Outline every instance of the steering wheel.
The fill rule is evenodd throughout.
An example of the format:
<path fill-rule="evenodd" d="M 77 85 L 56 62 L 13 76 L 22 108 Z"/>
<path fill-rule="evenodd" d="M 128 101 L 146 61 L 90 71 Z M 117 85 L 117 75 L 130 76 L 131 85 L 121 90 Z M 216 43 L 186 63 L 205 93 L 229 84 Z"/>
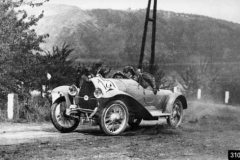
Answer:
<path fill-rule="evenodd" d="M 116 72 L 112 77 L 112 78 L 123 79 L 130 79 L 120 71 Z"/>

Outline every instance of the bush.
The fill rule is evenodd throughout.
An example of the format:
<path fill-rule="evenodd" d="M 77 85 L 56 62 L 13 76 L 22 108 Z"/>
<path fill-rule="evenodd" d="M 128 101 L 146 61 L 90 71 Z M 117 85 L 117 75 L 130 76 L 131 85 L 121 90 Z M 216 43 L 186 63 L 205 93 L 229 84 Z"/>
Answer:
<path fill-rule="evenodd" d="M 18 111 L 18 115 L 15 119 L 15 121 L 22 122 L 38 122 L 49 121 L 50 119 L 49 112 L 50 114 L 50 108 L 51 104 L 49 102 L 46 98 L 38 97 L 33 97 L 26 103 L 20 102 L 19 105 Z"/>
<path fill-rule="evenodd" d="M 0 123 L 2 121 L 6 121 L 7 119 L 7 110 L 0 110 Z"/>

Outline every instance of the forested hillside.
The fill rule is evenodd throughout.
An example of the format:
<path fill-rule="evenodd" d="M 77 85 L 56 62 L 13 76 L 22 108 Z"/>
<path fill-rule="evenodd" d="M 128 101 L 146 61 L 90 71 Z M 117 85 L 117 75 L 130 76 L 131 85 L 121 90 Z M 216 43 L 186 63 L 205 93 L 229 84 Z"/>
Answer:
<path fill-rule="evenodd" d="M 44 9 L 44 18 L 40 20 L 36 28 L 37 33 L 46 33 L 50 34 L 50 37 L 44 45 L 44 49 L 51 49 L 52 45 L 60 45 L 64 42 L 66 42 L 72 46 L 76 50 L 72 53 L 71 57 L 88 58 L 97 58 L 108 57 L 105 59 L 111 59 L 112 56 L 115 61 L 130 60 L 125 62 L 137 62 L 138 60 L 137 56 L 139 55 L 145 17 L 145 10 L 130 10 L 126 11 L 108 10 L 97 9 L 95 10 L 82 10 L 76 7 L 61 5 L 48 5 L 38 9 Z M 180 56 L 182 62 L 187 57 L 189 62 L 189 56 L 194 59 L 192 56 L 211 55 L 219 60 L 224 56 L 225 60 L 228 56 L 229 60 L 236 60 L 236 56 L 239 50 L 239 43 L 240 25 L 225 21 L 202 16 L 194 15 L 182 14 L 164 11 L 158 11 L 157 36 L 156 49 L 158 58 L 162 59 L 162 56 L 169 57 L 168 62 L 175 62 L 176 59 L 179 64 L 179 58 L 175 56 Z M 146 50 L 147 60 L 149 57 L 149 44 Z M 149 33 L 151 29 L 149 26 Z M 133 61 L 131 57 L 134 57 Z M 214 56 L 216 54 L 219 56 Z"/>
<path fill-rule="evenodd" d="M 84 10 L 74 6 L 58 5 L 44 5 L 36 8 L 26 9 L 26 13 L 22 11 L 24 17 L 18 21 L 16 17 L 22 14 L 20 13 L 7 14 L 8 9 L 4 10 L 3 20 L 15 20 L 11 23 L 2 23 L 13 36 L 3 35 L 10 38 L 16 36 L 24 38 L 26 32 L 33 36 L 42 35 L 37 42 L 29 44 L 28 53 L 27 57 L 32 56 L 36 51 L 47 56 L 43 56 L 36 54 L 26 64 L 24 57 L 19 55 L 25 55 L 25 50 L 19 50 L 24 48 L 20 45 L 23 39 L 20 39 L 12 44 L 12 41 L 7 42 L 4 38 L 2 44 L 7 43 L 9 47 L 13 46 L 18 48 L 14 50 L 4 49 L 4 53 L 11 55 L 16 54 L 16 59 L 9 58 L 12 64 L 20 64 L 9 73 L 5 66 L 6 61 L 1 66 L 8 76 L 13 77 L 12 72 L 15 74 L 16 84 L 14 80 L 12 87 L 19 82 L 24 82 L 30 89 L 41 88 L 42 83 L 46 83 L 45 74 L 48 72 L 52 74 L 52 87 L 66 83 L 69 75 L 73 81 L 77 67 L 70 72 L 72 65 L 72 58 L 77 58 L 75 62 L 87 62 L 96 60 L 100 60 L 109 66 L 116 70 L 121 68 L 126 65 L 131 65 L 136 66 L 139 59 L 146 9 L 125 11 L 104 9 Z M 163 84 L 169 79 L 165 78 L 170 76 L 173 85 L 182 84 L 183 88 L 190 94 L 201 88 L 209 92 L 216 92 L 221 93 L 226 90 L 232 91 L 237 94 L 240 87 L 238 83 L 240 79 L 239 75 L 240 71 L 239 57 L 240 49 L 240 24 L 225 21 L 203 16 L 177 13 L 158 10 L 157 17 L 156 50 L 156 69 L 153 74 L 154 74 L 160 87 L 164 87 L 170 84 Z M 145 52 L 144 62 L 145 66 L 144 71 L 148 71 L 148 62 L 150 58 L 150 51 L 151 27 L 149 27 L 149 32 Z M 21 32 L 13 30 L 17 24 L 19 28 L 24 27 L 26 28 Z M 35 41 L 31 37 L 27 37 L 28 42 Z M 63 62 L 66 62 L 66 66 L 70 68 L 64 70 Z M 4 85 L 8 81 L 2 80 L 1 84 L 5 89 Z M 36 13 L 36 20 L 30 16 Z M 25 24 L 28 15 L 30 22 Z M 37 73 L 43 75 L 45 75 L 37 78 Z M 1 33 L 9 33 L 7 32 L 0 29 Z M 1 77 L 7 77 L 2 73 Z M 65 80 L 60 81 L 61 77 Z M 56 63 L 59 58 L 59 64 Z M 32 79 L 35 79 L 34 84 Z"/>
<path fill-rule="evenodd" d="M 219 83 L 237 82 L 240 77 L 238 76 L 240 67 L 239 63 L 240 43 L 240 24 L 225 21 L 203 16 L 177 13 L 159 10 L 157 14 L 156 57 L 155 61 L 159 68 L 166 73 L 169 71 L 175 71 L 181 76 L 180 80 L 184 83 L 185 88 L 194 90 L 198 88 L 212 88 L 214 84 Z M 39 23 L 36 29 L 37 32 L 41 33 L 45 32 L 51 34 L 44 47 L 45 49 L 49 49 L 53 45 L 60 45 L 66 41 L 74 50 L 69 57 L 77 57 L 79 61 L 86 60 L 100 59 L 107 63 L 113 67 L 120 67 L 128 64 L 137 65 L 139 58 L 145 18 L 145 10 L 129 10 L 125 11 L 101 9 L 89 10 L 82 10 L 75 7 L 61 5 L 57 6 L 49 5 L 44 7 L 45 12 L 45 16 Z M 150 26 L 144 60 L 146 64 L 150 57 L 150 49 L 151 27 Z M 48 14 L 50 10 L 52 14 Z"/>

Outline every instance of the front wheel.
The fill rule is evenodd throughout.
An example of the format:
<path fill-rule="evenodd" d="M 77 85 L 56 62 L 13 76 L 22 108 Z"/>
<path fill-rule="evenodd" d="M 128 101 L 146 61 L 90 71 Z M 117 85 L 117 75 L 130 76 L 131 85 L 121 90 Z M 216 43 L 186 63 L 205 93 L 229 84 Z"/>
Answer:
<path fill-rule="evenodd" d="M 129 114 L 128 109 L 124 102 L 120 100 L 115 100 L 111 102 L 102 110 L 102 111 L 99 118 L 100 118 L 100 127 L 103 132 L 107 135 L 118 135 L 124 131 L 127 125 L 129 117 Z"/>
<path fill-rule="evenodd" d="M 183 107 L 182 102 L 178 99 L 176 99 L 172 106 L 171 112 L 170 112 L 171 114 L 167 119 L 168 124 L 172 127 L 175 128 L 177 128 L 180 124 L 182 120 L 183 116 Z"/>
<path fill-rule="evenodd" d="M 62 101 L 55 102 L 51 107 L 51 115 L 50 113 L 51 120 L 56 129 L 57 129 L 61 132 L 65 133 L 70 132 L 77 128 L 80 122 L 78 118 L 74 118 L 66 115 L 66 110 L 67 106 L 65 100 L 60 100 Z"/>

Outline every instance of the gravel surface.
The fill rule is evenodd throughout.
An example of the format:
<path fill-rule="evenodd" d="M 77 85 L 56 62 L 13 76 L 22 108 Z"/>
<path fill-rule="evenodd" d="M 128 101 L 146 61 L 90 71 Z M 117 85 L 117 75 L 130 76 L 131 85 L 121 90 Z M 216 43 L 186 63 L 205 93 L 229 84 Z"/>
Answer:
<path fill-rule="evenodd" d="M 123 160 L 132 159 L 154 160 L 159 159 L 172 159 L 183 160 L 188 159 L 192 160 L 215 159 L 227 159 L 228 150 L 236 149 L 240 150 L 240 107 L 235 107 L 223 105 L 218 105 L 202 103 L 195 103 L 191 102 L 188 109 L 184 114 L 184 119 L 182 125 L 177 129 L 172 129 L 167 126 L 165 120 L 160 121 L 148 122 L 144 121 L 137 129 L 128 128 L 121 136 L 105 136 L 100 130 L 98 126 L 90 126 L 80 125 L 73 133 L 60 133 L 55 129 L 51 123 L 36 123 L 32 124 L 24 123 L 0 123 L 0 159 L 8 160 L 12 159 L 16 160 L 37 159 L 56 159 L 60 160 L 79 159 L 98 159 L 102 160 L 123 159 Z"/>

